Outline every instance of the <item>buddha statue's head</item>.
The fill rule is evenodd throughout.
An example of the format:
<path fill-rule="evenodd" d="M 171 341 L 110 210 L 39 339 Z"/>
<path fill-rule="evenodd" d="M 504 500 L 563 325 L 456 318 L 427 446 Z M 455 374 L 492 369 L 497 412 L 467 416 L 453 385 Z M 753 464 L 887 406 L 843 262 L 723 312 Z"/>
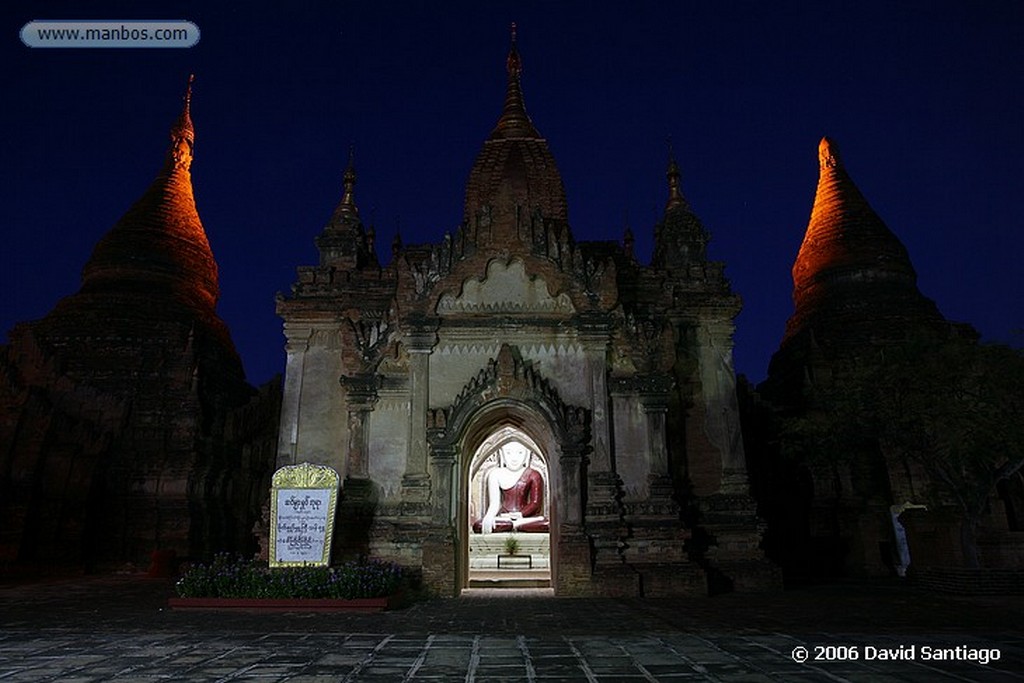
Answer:
<path fill-rule="evenodd" d="M 499 450 L 500 460 L 500 465 L 510 470 L 516 471 L 524 468 L 528 466 L 530 458 L 530 451 L 525 445 L 518 441 L 510 441 L 501 446 Z"/>

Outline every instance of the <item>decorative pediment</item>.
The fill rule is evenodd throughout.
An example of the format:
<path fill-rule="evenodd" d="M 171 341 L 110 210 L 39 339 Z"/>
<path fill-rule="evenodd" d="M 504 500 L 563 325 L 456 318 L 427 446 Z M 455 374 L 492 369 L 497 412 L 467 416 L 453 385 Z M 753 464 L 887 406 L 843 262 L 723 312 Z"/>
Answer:
<path fill-rule="evenodd" d="M 450 406 L 429 410 L 427 415 L 428 437 L 435 444 L 449 442 L 456 438 L 470 418 L 477 410 L 494 401 L 513 401 L 527 405 L 544 415 L 556 433 L 566 442 L 583 443 L 587 440 L 589 412 L 586 408 L 565 404 L 558 393 L 530 362 L 523 360 L 516 348 L 504 343 L 497 355 L 468 382 Z"/>
<path fill-rule="evenodd" d="M 549 292 L 547 282 L 540 276 L 529 276 L 522 261 L 516 258 L 506 263 L 500 260 L 494 260 L 489 263 L 484 279 L 466 278 L 458 297 L 448 293 L 440 298 L 437 307 L 437 314 L 472 313 L 574 313 L 575 309 L 567 293 L 563 292 L 553 298 Z"/>

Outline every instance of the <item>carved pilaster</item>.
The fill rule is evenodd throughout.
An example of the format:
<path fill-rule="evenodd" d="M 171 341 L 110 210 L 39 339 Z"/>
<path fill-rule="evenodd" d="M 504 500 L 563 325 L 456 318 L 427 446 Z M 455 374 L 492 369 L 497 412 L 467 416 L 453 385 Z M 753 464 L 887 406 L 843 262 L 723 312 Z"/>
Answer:
<path fill-rule="evenodd" d="M 368 458 L 369 436 L 366 428 L 368 417 L 378 399 L 378 377 L 372 374 L 358 374 L 339 378 L 346 392 L 348 411 L 348 432 L 347 477 L 354 479 L 368 479 Z"/>
<path fill-rule="evenodd" d="M 590 465 L 593 472 L 611 471 L 610 439 L 607 378 L 608 354 L 611 336 L 611 322 L 607 315 L 599 314 L 584 314 L 577 317 L 579 337 L 583 347 L 585 359 L 585 380 L 589 388 L 589 392 L 593 399 L 591 418 L 591 432 L 593 447 L 590 457 Z"/>
<path fill-rule="evenodd" d="M 582 525 L 582 511 L 581 507 L 582 497 L 581 485 L 582 483 L 583 447 L 576 444 L 563 443 L 561 447 L 561 452 L 559 459 L 561 489 L 560 494 L 563 507 L 558 510 L 564 524 L 578 526 Z"/>
<path fill-rule="evenodd" d="M 652 476 L 660 477 L 669 475 L 669 468 L 665 426 L 668 407 L 668 390 L 671 384 L 658 382 L 653 384 L 648 390 L 640 394 L 639 398 L 641 407 L 647 418 L 648 443 L 650 456 L 650 471 Z"/>
<path fill-rule="evenodd" d="M 652 459 L 652 469 L 648 476 L 649 508 L 650 512 L 662 512 L 674 516 L 675 506 L 673 502 L 674 488 L 672 479 L 667 470 L 668 464 L 667 454 L 664 437 L 665 431 L 665 410 L 656 410 L 647 413 L 649 420 L 649 429 Z"/>
<path fill-rule="evenodd" d="M 449 445 L 434 445 L 431 450 L 431 517 L 432 523 L 438 526 L 449 526 L 453 523 L 454 512 L 451 508 L 452 498 L 454 468 L 457 454 L 456 447 Z"/>
<path fill-rule="evenodd" d="M 669 403 L 669 393 L 673 383 L 670 377 L 660 375 L 639 378 L 637 386 L 641 408 L 647 419 L 648 450 L 650 461 L 648 480 L 650 508 L 654 511 L 665 507 L 672 508 L 673 487 L 669 465 L 667 443 L 666 420 Z"/>
<path fill-rule="evenodd" d="M 409 441 L 402 487 L 402 501 L 416 509 L 426 502 L 430 488 L 430 479 L 427 469 L 427 417 L 429 394 L 429 356 L 437 340 L 435 320 L 422 319 L 413 321 L 403 339 L 409 358 L 410 390 Z"/>
<path fill-rule="evenodd" d="M 645 374 L 615 378 L 609 381 L 611 394 L 621 400 L 636 400 L 645 418 L 642 428 L 645 436 L 649 494 L 644 507 L 646 512 L 663 511 L 657 514 L 673 514 L 676 509 L 673 499 L 674 487 L 672 482 L 668 451 L 666 422 L 670 399 L 670 392 L 674 385 L 673 377 L 663 374 Z"/>
<path fill-rule="evenodd" d="M 296 464 L 299 433 L 299 422 L 305 363 L 305 356 L 308 349 L 312 329 L 308 327 L 296 327 L 285 323 L 286 345 L 286 365 L 282 399 L 277 461 L 277 467 Z"/>
<path fill-rule="evenodd" d="M 721 492 L 731 494 L 745 494 L 748 490 L 744 449 L 741 432 L 735 375 L 732 355 L 734 326 L 730 320 L 718 319 L 704 319 L 698 326 L 696 332 L 700 365 L 700 377 L 706 417 L 706 432 L 710 441 L 720 451 L 723 470 Z"/>
<path fill-rule="evenodd" d="M 616 522 L 621 515 L 621 483 L 614 471 L 612 460 L 609 394 L 607 377 L 608 367 L 608 355 L 611 339 L 611 320 L 606 314 L 586 313 L 577 317 L 579 337 L 583 347 L 585 361 L 585 380 L 592 398 L 591 427 L 592 450 L 589 456 L 587 479 L 587 516 L 588 524 L 593 521 L 607 521 Z"/>

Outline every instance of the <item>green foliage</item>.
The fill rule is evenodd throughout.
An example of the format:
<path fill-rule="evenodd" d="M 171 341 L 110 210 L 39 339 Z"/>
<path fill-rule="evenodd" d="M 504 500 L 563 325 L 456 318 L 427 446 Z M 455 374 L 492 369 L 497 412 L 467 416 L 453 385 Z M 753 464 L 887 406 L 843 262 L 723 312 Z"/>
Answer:
<path fill-rule="evenodd" d="M 516 536 L 511 534 L 504 540 L 504 549 L 506 554 L 511 555 L 516 555 L 519 550 L 519 542 Z"/>
<path fill-rule="evenodd" d="M 808 463 L 839 463 L 856 456 L 868 444 L 876 444 L 885 454 L 914 462 L 929 475 L 937 499 L 956 502 L 968 527 L 964 553 L 970 564 L 977 550 L 966 546 L 973 543 L 973 532 L 998 482 L 1024 467 L 1024 353 L 1002 345 L 981 345 L 972 340 L 955 337 L 936 339 L 934 335 L 921 337 L 835 369 L 831 383 L 815 387 L 808 397 L 808 409 L 799 417 L 784 421 L 781 438 L 783 452 L 804 458 Z"/>
<path fill-rule="evenodd" d="M 981 514 L 996 483 L 1016 472 L 1024 462 L 1024 359 L 1019 352 L 1004 346 L 980 346 L 958 339 L 938 344 L 916 345 L 883 365 L 884 374 L 877 378 L 878 430 L 883 444 L 916 461 L 953 496 L 966 514 L 976 516 Z"/>
<path fill-rule="evenodd" d="M 322 598 L 345 599 L 382 597 L 394 594 L 402 583 L 402 570 L 397 564 L 375 560 L 348 563 L 337 567 L 291 567 L 271 568 L 258 562 L 220 554 L 209 564 L 192 565 L 175 585 L 179 597 L 264 598 Z"/>

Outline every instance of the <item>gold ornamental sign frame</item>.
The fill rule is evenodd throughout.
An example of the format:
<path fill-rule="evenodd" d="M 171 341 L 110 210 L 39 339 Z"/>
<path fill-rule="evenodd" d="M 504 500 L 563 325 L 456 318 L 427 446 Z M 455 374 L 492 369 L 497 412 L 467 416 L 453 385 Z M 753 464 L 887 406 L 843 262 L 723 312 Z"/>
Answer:
<path fill-rule="evenodd" d="M 269 567 L 305 566 L 325 566 L 329 564 L 340 481 L 338 473 L 329 466 L 305 463 L 279 468 L 272 476 Z"/>

